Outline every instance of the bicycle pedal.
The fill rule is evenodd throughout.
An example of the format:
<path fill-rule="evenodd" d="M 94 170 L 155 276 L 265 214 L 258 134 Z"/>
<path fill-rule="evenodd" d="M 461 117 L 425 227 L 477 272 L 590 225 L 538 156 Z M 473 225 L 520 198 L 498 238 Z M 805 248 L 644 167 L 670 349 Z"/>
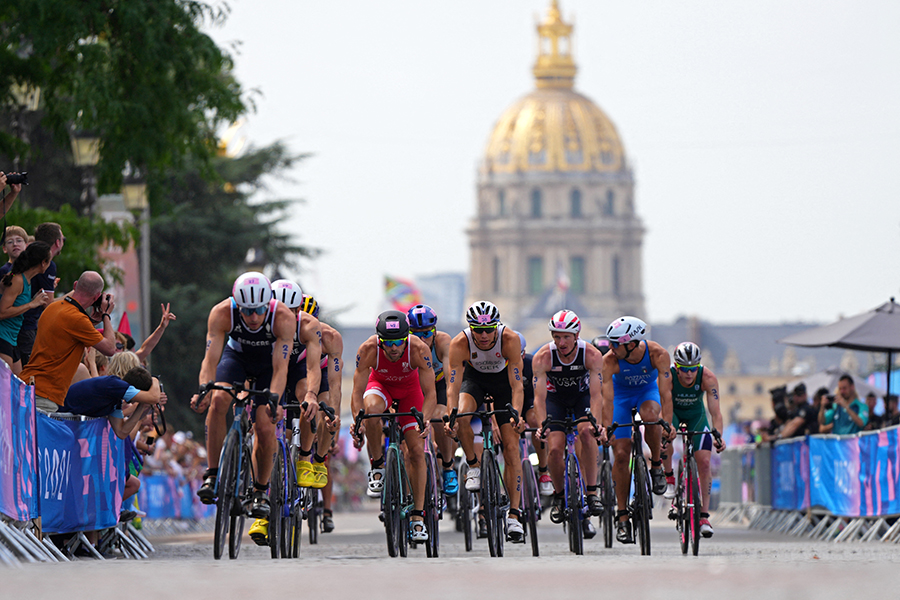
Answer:
<path fill-rule="evenodd" d="M 383 524 L 384 520 L 384 515 L 382 511 L 378 516 L 380 522 L 381 521 Z"/>

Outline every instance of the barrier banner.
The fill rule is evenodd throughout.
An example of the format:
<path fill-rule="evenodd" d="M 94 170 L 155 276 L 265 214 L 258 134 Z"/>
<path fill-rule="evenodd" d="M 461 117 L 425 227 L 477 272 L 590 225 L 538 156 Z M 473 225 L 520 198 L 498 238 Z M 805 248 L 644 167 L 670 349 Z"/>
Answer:
<path fill-rule="evenodd" d="M 39 515 L 36 481 L 34 388 L 25 384 L 10 372 L 3 364 L 0 368 L 0 512 L 20 522 L 35 518 Z"/>
<path fill-rule="evenodd" d="M 771 482 L 772 504 L 773 508 L 781 510 L 804 510 L 810 505 L 809 444 L 805 438 L 775 443 L 772 451 L 772 465 Z"/>
<path fill-rule="evenodd" d="M 858 440 L 856 436 L 837 437 L 831 436 L 810 436 L 809 441 L 810 495 L 811 505 L 825 507 L 833 514 L 843 516 L 860 516 L 860 458 Z"/>
<path fill-rule="evenodd" d="M 889 429 L 864 434 L 858 437 L 860 466 L 859 470 L 859 493 L 858 514 L 866 516 L 895 515 L 900 513 L 900 463 L 898 443 L 900 439 L 898 427 Z"/>
<path fill-rule="evenodd" d="M 38 454 L 40 473 L 40 509 L 43 530 L 52 533 L 65 533 L 103 529 L 117 525 L 124 489 L 124 454 L 122 441 L 115 434 L 106 418 L 91 419 L 86 421 L 55 419 L 39 412 L 37 416 Z"/>
<path fill-rule="evenodd" d="M 215 505 L 203 505 L 195 494 L 201 482 L 197 481 L 187 481 L 164 475 L 141 476 L 141 487 L 139 493 L 139 505 L 147 514 L 146 519 L 185 519 L 198 520 L 215 515 Z"/>

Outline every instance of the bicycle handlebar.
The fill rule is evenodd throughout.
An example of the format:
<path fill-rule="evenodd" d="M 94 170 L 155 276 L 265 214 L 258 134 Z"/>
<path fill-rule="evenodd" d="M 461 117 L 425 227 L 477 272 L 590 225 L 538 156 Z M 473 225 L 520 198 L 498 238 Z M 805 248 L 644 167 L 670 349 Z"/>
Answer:
<path fill-rule="evenodd" d="M 400 417 L 406 416 L 410 416 L 414 418 L 420 431 L 425 431 L 424 415 L 414 407 L 408 412 L 392 412 L 372 414 L 366 414 L 364 409 L 360 409 L 354 420 L 354 432 L 353 437 L 358 441 L 362 441 L 361 437 L 358 433 L 362 420 L 377 418 L 394 420 Z"/>
<path fill-rule="evenodd" d="M 609 436 L 613 434 L 618 428 L 623 427 L 639 426 L 643 425 L 646 426 L 659 425 L 663 427 L 667 433 L 672 430 L 671 425 L 663 419 L 660 419 L 656 421 L 641 421 L 626 423 L 619 423 L 613 422 L 607 429 L 607 435 Z"/>
<path fill-rule="evenodd" d="M 449 416 L 444 417 L 445 422 L 449 423 L 449 427 L 453 429 L 458 418 L 462 417 L 477 416 L 483 419 L 488 419 L 492 416 L 502 413 L 510 413 L 510 421 L 514 426 L 518 425 L 519 419 L 518 411 L 513 408 L 511 404 L 507 404 L 505 408 L 491 410 L 489 411 L 475 411 L 463 413 L 458 413 L 458 408 L 454 408 Z"/>
<path fill-rule="evenodd" d="M 266 402 L 270 410 L 272 421 L 274 423 L 276 419 L 279 396 L 273 393 L 267 388 L 260 390 L 251 388 L 246 386 L 240 382 L 234 382 L 231 386 L 225 385 L 220 385 L 211 381 L 199 387 L 198 402 L 204 398 L 210 392 L 215 390 L 227 392 L 237 404 L 246 405 L 251 397 L 258 395 L 262 395 L 266 396 Z M 246 397 L 239 398 L 240 393 L 247 393 Z"/>

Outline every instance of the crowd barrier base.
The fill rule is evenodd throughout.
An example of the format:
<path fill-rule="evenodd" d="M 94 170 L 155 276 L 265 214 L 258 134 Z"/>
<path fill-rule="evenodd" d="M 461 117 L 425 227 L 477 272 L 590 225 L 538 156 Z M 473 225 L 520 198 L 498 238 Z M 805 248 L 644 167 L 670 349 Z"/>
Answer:
<path fill-rule="evenodd" d="M 809 511 L 781 510 L 764 507 L 750 520 L 748 528 L 799 537 L 803 537 L 818 541 L 830 541 L 835 543 L 850 542 L 875 542 L 900 544 L 900 515 L 852 517 L 836 516 L 826 512 L 813 510 Z"/>
<path fill-rule="evenodd" d="M 32 522 L 21 522 L 5 519 L 0 521 L 0 562 L 8 565 L 13 563 L 18 564 L 22 562 L 32 563 L 37 562 L 68 562 L 67 558 L 46 539 L 42 541 L 32 531 L 33 526 Z"/>
<path fill-rule="evenodd" d="M 729 502 L 727 503 L 720 503 L 716 510 L 711 516 L 711 521 L 718 524 L 749 525 L 756 517 L 760 511 L 765 510 L 760 505 L 751 503 L 737 503 Z"/>

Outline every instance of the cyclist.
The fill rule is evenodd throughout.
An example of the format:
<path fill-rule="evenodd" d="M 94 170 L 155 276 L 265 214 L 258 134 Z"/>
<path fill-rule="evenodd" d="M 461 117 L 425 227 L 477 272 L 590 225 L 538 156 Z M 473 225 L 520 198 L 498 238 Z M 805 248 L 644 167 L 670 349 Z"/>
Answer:
<path fill-rule="evenodd" d="M 596 336 L 591 340 L 591 344 L 604 355 L 610 351 L 609 340 L 604 337 L 606 336 Z"/>
<path fill-rule="evenodd" d="M 633 316 L 623 316 L 609 324 L 606 334 L 611 350 L 603 356 L 602 364 L 603 426 L 608 427 L 613 423 L 631 423 L 631 408 L 638 408 L 642 421 L 659 421 L 662 408 L 671 411 L 671 383 L 670 360 L 668 352 L 657 343 L 646 339 L 647 327 L 645 322 Z M 612 442 L 614 457 L 613 471 L 618 507 L 617 540 L 622 543 L 635 543 L 627 508 L 630 482 L 631 427 L 621 427 L 615 430 L 615 438 Z M 660 458 L 661 446 L 660 425 L 646 426 L 644 438 L 651 451 L 651 477 L 653 494 L 664 494 L 666 483 Z M 605 429 L 600 432 L 601 443 L 608 443 Z M 675 434 L 673 429 L 668 436 L 671 440 Z"/>
<path fill-rule="evenodd" d="M 520 338 L 516 332 L 501 324 L 499 311 L 495 305 L 486 301 L 477 301 L 469 307 L 466 314 L 468 328 L 453 338 L 450 347 L 448 394 L 448 410 L 457 408 L 459 412 L 473 412 L 484 403 L 485 396 L 492 396 L 495 410 L 510 405 L 521 414 L 524 400 L 523 369 Z M 519 503 L 521 488 L 521 460 L 518 440 L 519 434 L 526 426 L 525 420 L 520 420 L 514 428 L 510 421 L 511 416 L 500 414 L 495 418 L 499 428 L 505 463 L 504 480 L 511 507 L 507 519 L 507 540 L 514 543 L 525 543 L 524 530 L 520 521 Z M 469 467 L 465 483 L 466 489 L 472 492 L 481 488 L 481 474 L 479 457 L 475 452 L 474 434 L 470 416 L 456 420 L 455 432 L 445 423 L 447 435 L 457 434 Z"/>
<path fill-rule="evenodd" d="M 539 350 L 533 359 L 535 398 L 535 408 L 539 422 L 543 424 L 545 419 L 564 420 L 570 415 L 577 419 L 589 411 L 595 417 L 602 417 L 601 371 L 602 355 L 595 347 L 580 339 L 581 321 L 573 311 L 561 310 L 553 315 L 548 325 L 553 341 Z M 565 469 L 564 460 L 566 437 L 564 427 L 552 423 L 541 431 L 542 436 L 547 438 L 549 449 L 549 466 L 554 489 L 550 518 L 553 523 L 562 523 L 565 518 L 563 514 Z M 588 507 L 593 515 L 602 515 L 603 506 L 597 493 L 598 448 L 596 438 L 599 434 L 590 423 L 584 422 L 577 425 L 580 444 L 578 459 L 586 485 Z M 597 534 L 588 517 L 583 521 L 584 538 L 591 539 Z"/>
<path fill-rule="evenodd" d="M 701 365 L 701 350 L 696 344 L 689 342 L 682 342 L 673 353 L 674 365 L 671 369 L 673 385 L 671 409 L 667 412 L 663 408 L 663 418 L 671 422 L 676 430 L 682 422 L 689 431 L 708 431 L 709 427 L 703 401 L 704 393 L 713 425 L 717 431 L 723 431 L 723 418 L 720 408 L 717 378 L 711 370 Z M 710 468 L 710 458 L 713 445 L 719 453 L 725 449 L 725 440 L 715 440 L 711 434 L 694 435 L 694 456 L 696 460 L 702 496 L 702 506 L 700 524 L 700 534 L 706 538 L 712 537 L 714 531 L 709 521 L 709 502 L 712 478 Z M 663 497 L 675 498 L 675 481 L 671 453 L 663 454 L 667 487 Z"/>
<path fill-rule="evenodd" d="M 436 405 L 436 396 L 430 348 L 419 337 L 409 335 L 409 324 L 405 313 L 393 309 L 380 314 L 376 322 L 376 333 L 364 342 L 358 350 L 350 405 L 355 415 L 363 408 L 367 414 L 387 413 L 396 399 L 399 412 L 409 412 L 413 408 L 423 413 L 425 428 L 420 431 L 414 417 L 399 417 L 398 421 L 407 447 L 406 456 L 415 509 L 410 512 L 410 540 L 417 542 L 427 541 L 428 533 L 424 523 L 424 506 L 427 477 L 424 450 L 424 443 Z M 359 430 L 350 429 L 358 448 L 365 433 L 371 468 L 368 477 L 367 495 L 378 498 L 383 490 L 384 464 L 382 424 L 362 420 Z"/>
<path fill-rule="evenodd" d="M 319 375 L 319 362 L 317 356 L 321 354 L 319 329 L 320 325 L 318 320 L 300 311 L 303 294 L 299 285 L 291 280 L 281 279 L 271 283 L 273 297 L 288 307 L 295 316 L 296 327 L 288 369 L 287 390 L 297 398 L 306 398 L 306 379 L 309 366 L 313 366 L 312 371 Z M 301 415 L 301 458 L 298 462 L 298 484 L 303 485 L 310 485 L 310 481 L 301 481 L 300 470 L 304 462 L 310 475 L 312 470 L 308 460 L 303 461 L 303 456 L 308 457 L 310 453 L 303 454 L 302 447 L 305 440 L 307 450 L 313 443 L 308 423 L 315 418 L 318 407 L 316 401 L 309 401 L 306 409 Z M 260 517 L 250 526 L 249 535 L 258 545 L 267 545 L 268 520 Z"/>
<path fill-rule="evenodd" d="M 209 312 L 206 349 L 199 376 L 201 386 L 211 381 L 228 386 L 254 377 L 256 389 L 269 388 L 271 397 L 255 396 L 250 413 L 254 434 L 253 460 L 255 477 L 250 515 L 257 518 L 267 518 L 270 511 L 267 495 L 275 448 L 275 421 L 279 415 L 271 413 L 266 403 L 281 398 L 286 386 L 289 359 L 296 327 L 296 318 L 284 304 L 273 298 L 269 280 L 260 272 L 247 272 L 237 277 L 230 297 L 215 305 Z M 200 398 L 198 394 L 193 395 L 190 406 L 197 412 L 209 411 L 206 419 L 208 468 L 197 494 L 203 504 L 213 504 L 216 498 L 216 480 L 220 455 L 227 429 L 226 416 L 232 403 L 228 392 L 217 390 Z"/>

